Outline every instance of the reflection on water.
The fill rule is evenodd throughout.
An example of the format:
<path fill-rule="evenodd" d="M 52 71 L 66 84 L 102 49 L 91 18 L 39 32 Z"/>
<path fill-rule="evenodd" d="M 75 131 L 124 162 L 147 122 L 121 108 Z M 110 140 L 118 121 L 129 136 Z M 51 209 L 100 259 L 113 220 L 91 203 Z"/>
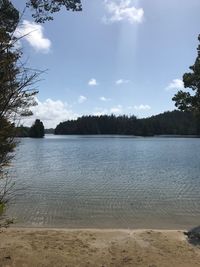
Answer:
<path fill-rule="evenodd" d="M 22 139 L 17 151 L 16 158 L 13 163 L 12 175 L 16 181 L 16 188 L 22 188 L 8 207 L 7 214 L 16 218 L 17 226 L 46 227 L 66 227 L 75 228 L 79 227 L 110 228 L 178 228 L 192 227 L 199 224 L 200 216 L 200 139 L 184 138 L 152 138 L 114 137 L 106 136 L 102 137 L 74 136 L 49 136 L 44 139 Z"/>

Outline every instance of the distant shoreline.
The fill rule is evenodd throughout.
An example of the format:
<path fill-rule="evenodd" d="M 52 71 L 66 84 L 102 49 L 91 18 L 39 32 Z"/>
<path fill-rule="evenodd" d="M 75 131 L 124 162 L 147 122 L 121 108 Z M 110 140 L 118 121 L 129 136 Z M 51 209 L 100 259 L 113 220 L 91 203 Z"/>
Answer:
<path fill-rule="evenodd" d="M 198 135 L 157 135 L 147 136 L 143 136 L 120 134 L 58 134 L 46 133 L 44 137 L 55 136 L 72 136 L 89 137 L 99 137 L 110 138 L 114 137 L 123 138 L 200 138 L 200 136 Z M 24 137 L 17 137 L 20 138 L 27 138 L 34 139 L 38 140 L 36 138 L 32 138 L 27 136 L 22 136 Z"/>
<path fill-rule="evenodd" d="M 45 135 L 49 136 L 47 135 L 60 136 L 87 136 L 91 137 L 93 136 L 102 137 L 100 136 L 105 137 L 131 137 L 140 138 L 157 137 L 161 137 L 165 138 L 166 136 L 166 138 L 171 137 L 182 138 L 186 137 L 191 138 L 200 138 L 200 136 L 198 135 L 175 135 L 171 134 L 167 135 L 166 134 L 160 135 L 142 136 L 125 134 L 45 134 Z"/>

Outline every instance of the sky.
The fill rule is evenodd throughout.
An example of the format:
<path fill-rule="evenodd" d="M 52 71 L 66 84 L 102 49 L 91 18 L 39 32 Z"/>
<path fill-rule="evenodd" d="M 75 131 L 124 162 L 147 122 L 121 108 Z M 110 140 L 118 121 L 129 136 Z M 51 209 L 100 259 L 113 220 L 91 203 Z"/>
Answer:
<path fill-rule="evenodd" d="M 46 128 L 55 127 L 58 123 L 84 115 L 120 114 L 135 115 L 139 118 L 151 116 L 175 108 L 172 98 L 177 91 L 183 88 L 182 76 L 194 62 L 197 55 L 198 35 L 200 31 L 200 18 L 199 14 L 200 0 L 171 0 L 165 1 L 153 0 L 82 0 L 83 12 L 69 12 L 64 9 L 60 12 L 54 15 L 54 20 L 43 24 L 36 24 L 31 17 L 30 10 L 26 10 L 16 34 L 29 34 L 21 40 L 20 45 L 23 50 L 23 56 L 28 66 L 45 71 L 40 80 L 35 86 L 39 91 L 37 98 L 38 105 L 32 109 L 34 115 L 22 122 L 29 127 L 36 118 L 41 119 Z M 25 8 L 25 0 L 12 0 L 14 6 L 21 11 Z"/>

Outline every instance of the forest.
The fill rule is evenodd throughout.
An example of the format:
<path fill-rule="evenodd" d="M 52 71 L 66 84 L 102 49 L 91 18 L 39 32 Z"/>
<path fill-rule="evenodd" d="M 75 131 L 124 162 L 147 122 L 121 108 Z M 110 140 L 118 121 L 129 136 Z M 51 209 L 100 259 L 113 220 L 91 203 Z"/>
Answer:
<path fill-rule="evenodd" d="M 25 127 L 22 125 L 18 127 L 16 127 L 16 133 L 17 137 L 24 137 L 39 138 L 43 138 L 45 134 L 44 126 L 42 122 L 38 119 L 36 119 L 32 126 L 29 128 L 30 127 Z"/>
<path fill-rule="evenodd" d="M 198 131 L 197 122 L 194 116 L 191 112 L 183 112 L 175 110 L 170 112 L 170 111 L 147 118 L 139 119 L 134 116 L 125 116 L 127 115 L 119 116 L 112 115 L 92 116 L 83 116 L 75 120 L 70 120 L 60 123 L 55 129 L 55 134 L 59 135 L 80 134 L 106 134 L 129 135 L 143 136 L 166 135 L 197 135 Z"/>

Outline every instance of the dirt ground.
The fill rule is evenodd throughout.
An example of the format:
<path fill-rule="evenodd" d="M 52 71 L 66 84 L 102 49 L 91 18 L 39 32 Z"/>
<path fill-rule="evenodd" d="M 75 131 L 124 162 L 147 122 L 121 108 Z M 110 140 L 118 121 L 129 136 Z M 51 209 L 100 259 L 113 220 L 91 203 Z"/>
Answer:
<path fill-rule="evenodd" d="M 44 267 L 48 266 L 53 267 L 74 267 L 78 266 L 85 267 L 87 266 L 104 267 L 112 266 L 117 267 L 129 266 L 160 267 L 193 267 L 200 266 L 200 248 L 189 244 L 182 231 L 129 230 L 65 230 L 33 229 L 11 229 L 6 229 L 0 230 L 0 267 L 12 267 L 10 266 L 23 267 L 27 266 L 34 267 Z"/>

